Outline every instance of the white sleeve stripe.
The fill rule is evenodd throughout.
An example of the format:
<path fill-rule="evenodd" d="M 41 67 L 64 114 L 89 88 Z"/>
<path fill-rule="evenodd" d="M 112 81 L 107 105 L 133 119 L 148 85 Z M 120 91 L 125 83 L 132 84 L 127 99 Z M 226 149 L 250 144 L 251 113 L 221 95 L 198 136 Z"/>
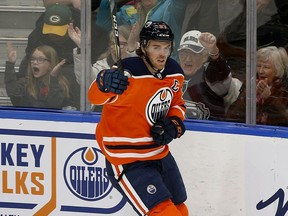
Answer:
<path fill-rule="evenodd" d="M 180 110 L 184 118 L 185 114 L 185 113 L 181 107 L 177 105 L 178 106 L 174 106 L 171 108 L 175 108 Z"/>
<path fill-rule="evenodd" d="M 103 141 L 108 142 L 127 142 L 132 143 L 145 142 L 149 142 L 153 141 L 153 138 L 151 137 L 146 137 L 136 138 L 120 137 L 103 137 Z"/>
<path fill-rule="evenodd" d="M 137 153 L 133 152 L 127 153 L 113 153 L 108 150 L 105 146 L 105 145 L 103 146 L 105 151 L 110 157 L 119 158 L 145 158 L 152 157 L 159 154 L 164 151 L 165 147 L 166 146 L 162 146 L 162 147 L 158 149 L 147 153 L 148 152 L 144 153 Z"/>

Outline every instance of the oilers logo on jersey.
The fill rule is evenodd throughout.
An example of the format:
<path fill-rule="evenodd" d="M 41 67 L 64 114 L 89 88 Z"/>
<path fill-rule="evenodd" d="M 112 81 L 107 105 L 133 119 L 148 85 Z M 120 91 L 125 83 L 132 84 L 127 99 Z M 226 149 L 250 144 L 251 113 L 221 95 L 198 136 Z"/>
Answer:
<path fill-rule="evenodd" d="M 158 120 L 165 117 L 167 114 L 171 104 L 173 95 L 171 89 L 170 89 L 166 87 L 158 90 L 151 98 L 148 102 L 148 103 L 146 107 L 146 115 L 148 122 L 152 125 Z"/>

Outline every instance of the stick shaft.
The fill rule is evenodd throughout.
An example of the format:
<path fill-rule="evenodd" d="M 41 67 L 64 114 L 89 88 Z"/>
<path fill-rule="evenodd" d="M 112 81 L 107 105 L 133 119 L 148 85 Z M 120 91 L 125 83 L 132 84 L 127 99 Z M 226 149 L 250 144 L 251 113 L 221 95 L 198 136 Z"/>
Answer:
<path fill-rule="evenodd" d="M 119 37 L 119 35 L 117 19 L 116 12 L 117 14 L 117 8 L 115 2 L 115 0 L 109 0 L 110 4 L 110 8 L 112 24 L 113 34 L 114 38 L 115 52 L 116 52 L 115 54 L 117 61 L 117 66 L 119 71 L 124 72 L 123 65 L 122 66 L 121 51 Z"/>

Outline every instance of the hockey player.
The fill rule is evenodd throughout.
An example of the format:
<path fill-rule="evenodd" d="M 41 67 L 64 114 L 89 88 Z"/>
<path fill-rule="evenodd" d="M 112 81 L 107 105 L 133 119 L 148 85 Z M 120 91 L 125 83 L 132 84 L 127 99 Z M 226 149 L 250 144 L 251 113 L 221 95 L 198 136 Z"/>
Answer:
<path fill-rule="evenodd" d="M 100 72 L 95 81 L 91 84 L 88 94 L 88 98 L 92 104 L 104 104 L 101 120 L 96 128 L 96 139 L 106 159 L 107 172 L 110 180 L 115 188 L 125 197 L 139 215 L 158 216 L 188 216 L 188 209 L 184 203 L 187 198 L 185 187 L 177 165 L 169 150 L 168 144 L 174 139 L 181 137 L 186 132 L 183 122 L 186 109 L 182 97 L 182 86 L 184 79 L 183 71 L 177 62 L 170 57 L 172 50 L 174 36 L 170 28 L 165 22 L 157 21 L 147 21 L 140 33 L 140 47 L 136 52 L 139 56 L 123 59 L 124 70 L 132 74 L 129 78 L 116 69 L 107 69 Z"/>

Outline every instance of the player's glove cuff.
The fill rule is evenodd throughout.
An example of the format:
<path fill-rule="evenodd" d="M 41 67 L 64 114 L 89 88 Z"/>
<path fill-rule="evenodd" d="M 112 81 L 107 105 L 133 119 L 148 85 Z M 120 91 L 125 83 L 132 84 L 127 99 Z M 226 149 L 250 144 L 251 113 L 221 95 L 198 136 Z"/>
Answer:
<path fill-rule="evenodd" d="M 152 126 L 151 131 L 151 135 L 157 145 L 165 145 L 171 142 L 173 139 L 181 137 L 184 133 L 186 129 L 184 124 L 181 120 L 181 119 L 175 116 L 167 118 L 166 118 L 159 120 Z"/>
<path fill-rule="evenodd" d="M 96 78 L 96 82 L 100 91 L 105 92 L 109 92 L 107 86 L 105 86 L 104 81 L 104 75 L 106 71 L 105 69 L 101 71 L 100 71 L 97 76 Z"/>
<path fill-rule="evenodd" d="M 179 117 L 174 116 L 169 118 L 171 121 L 172 122 L 173 122 L 175 129 L 175 131 L 177 131 L 174 138 L 179 138 L 185 133 L 186 129 L 186 128 L 183 122 Z"/>

